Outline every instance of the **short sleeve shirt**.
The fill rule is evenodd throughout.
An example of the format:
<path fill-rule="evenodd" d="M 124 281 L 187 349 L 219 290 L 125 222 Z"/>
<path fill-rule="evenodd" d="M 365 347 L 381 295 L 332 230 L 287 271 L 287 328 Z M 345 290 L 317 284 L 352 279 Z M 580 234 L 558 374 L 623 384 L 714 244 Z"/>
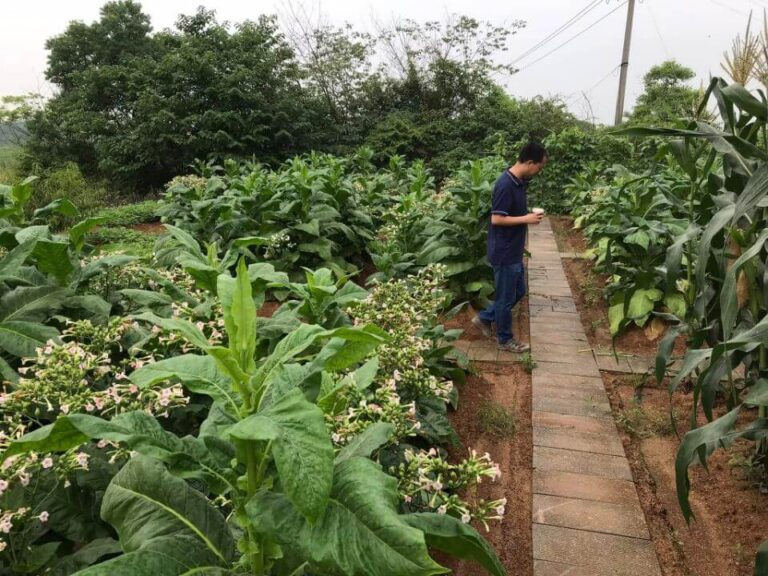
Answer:
<path fill-rule="evenodd" d="M 499 266 L 515 264 L 521 264 L 523 260 L 527 229 L 527 225 L 507 226 L 495 226 L 489 223 L 488 246 L 487 254 L 489 263 L 493 266 Z M 506 216 L 524 216 L 528 214 L 526 189 L 527 182 L 519 180 L 506 169 L 496 182 L 493 191 L 491 213 Z"/>

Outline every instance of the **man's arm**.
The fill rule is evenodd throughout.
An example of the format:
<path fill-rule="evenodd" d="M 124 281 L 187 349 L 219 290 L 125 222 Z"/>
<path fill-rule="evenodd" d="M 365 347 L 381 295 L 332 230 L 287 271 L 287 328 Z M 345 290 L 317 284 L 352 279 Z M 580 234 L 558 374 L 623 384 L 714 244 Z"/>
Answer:
<path fill-rule="evenodd" d="M 491 224 L 495 226 L 517 226 L 531 224 L 535 225 L 540 223 L 543 218 L 543 214 L 530 213 L 524 216 L 506 216 L 499 214 L 491 214 Z"/>

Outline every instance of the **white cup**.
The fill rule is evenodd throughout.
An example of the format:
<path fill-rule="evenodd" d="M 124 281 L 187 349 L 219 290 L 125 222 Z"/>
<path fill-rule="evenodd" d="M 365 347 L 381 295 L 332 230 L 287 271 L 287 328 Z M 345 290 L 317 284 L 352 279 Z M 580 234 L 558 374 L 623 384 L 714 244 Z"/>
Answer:
<path fill-rule="evenodd" d="M 532 212 L 535 214 L 543 214 L 545 213 L 545 209 L 536 207 L 532 209 Z"/>

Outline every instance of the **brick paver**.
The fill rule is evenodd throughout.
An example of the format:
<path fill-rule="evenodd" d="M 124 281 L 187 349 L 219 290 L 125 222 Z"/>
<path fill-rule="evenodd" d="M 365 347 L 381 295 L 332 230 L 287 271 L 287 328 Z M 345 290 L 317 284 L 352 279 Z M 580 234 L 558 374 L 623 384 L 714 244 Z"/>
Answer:
<path fill-rule="evenodd" d="M 619 361 L 601 351 L 596 354 L 590 348 L 571 294 L 549 222 L 545 219 L 541 225 L 530 228 L 529 247 L 532 257 L 529 262 L 530 324 L 532 355 L 537 364 L 533 374 L 533 505 L 532 509 L 534 576 L 660 576 L 661 571 L 632 478 L 631 470 L 620 441 L 600 374 L 600 369 L 625 372 L 646 371 L 652 364 L 645 358 L 619 357 Z"/>

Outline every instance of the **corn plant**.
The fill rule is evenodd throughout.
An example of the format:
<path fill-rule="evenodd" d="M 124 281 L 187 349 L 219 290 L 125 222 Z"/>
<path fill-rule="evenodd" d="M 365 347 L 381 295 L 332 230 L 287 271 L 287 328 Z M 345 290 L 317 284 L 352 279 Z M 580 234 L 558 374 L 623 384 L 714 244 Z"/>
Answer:
<path fill-rule="evenodd" d="M 721 115 L 722 128 L 699 121 L 691 124 L 687 130 L 638 129 L 628 131 L 635 134 L 663 136 L 674 139 L 671 146 L 672 156 L 690 178 L 691 227 L 679 237 L 670 251 L 670 263 L 678 265 L 684 253 L 688 262 L 688 274 L 683 278 L 692 312 L 662 340 L 657 358 L 656 377 L 663 378 L 674 340 L 681 331 L 688 334 L 689 348 L 681 368 L 670 384 L 671 394 L 685 377 L 695 376 L 691 429 L 681 443 L 676 460 L 678 499 L 687 521 L 694 517 L 689 501 L 688 466 L 705 462 L 708 456 L 719 447 L 727 447 L 740 437 L 756 441 L 758 457 L 764 458 L 768 433 L 768 302 L 764 296 L 768 291 L 768 162 L 768 103 L 762 93 L 753 94 L 738 83 L 729 85 L 717 78 L 712 80 L 701 108 L 713 97 Z M 763 574 L 768 568 L 768 544 L 763 544 L 758 551 L 755 574 Z M 758 407 L 757 418 L 747 425 L 737 429 L 737 416 L 751 406 Z M 716 419 L 714 409 L 717 397 L 723 396 L 730 412 Z M 743 368 L 744 392 L 736 384 L 735 368 Z M 710 423 L 697 428 L 697 413 L 703 411 Z"/>

